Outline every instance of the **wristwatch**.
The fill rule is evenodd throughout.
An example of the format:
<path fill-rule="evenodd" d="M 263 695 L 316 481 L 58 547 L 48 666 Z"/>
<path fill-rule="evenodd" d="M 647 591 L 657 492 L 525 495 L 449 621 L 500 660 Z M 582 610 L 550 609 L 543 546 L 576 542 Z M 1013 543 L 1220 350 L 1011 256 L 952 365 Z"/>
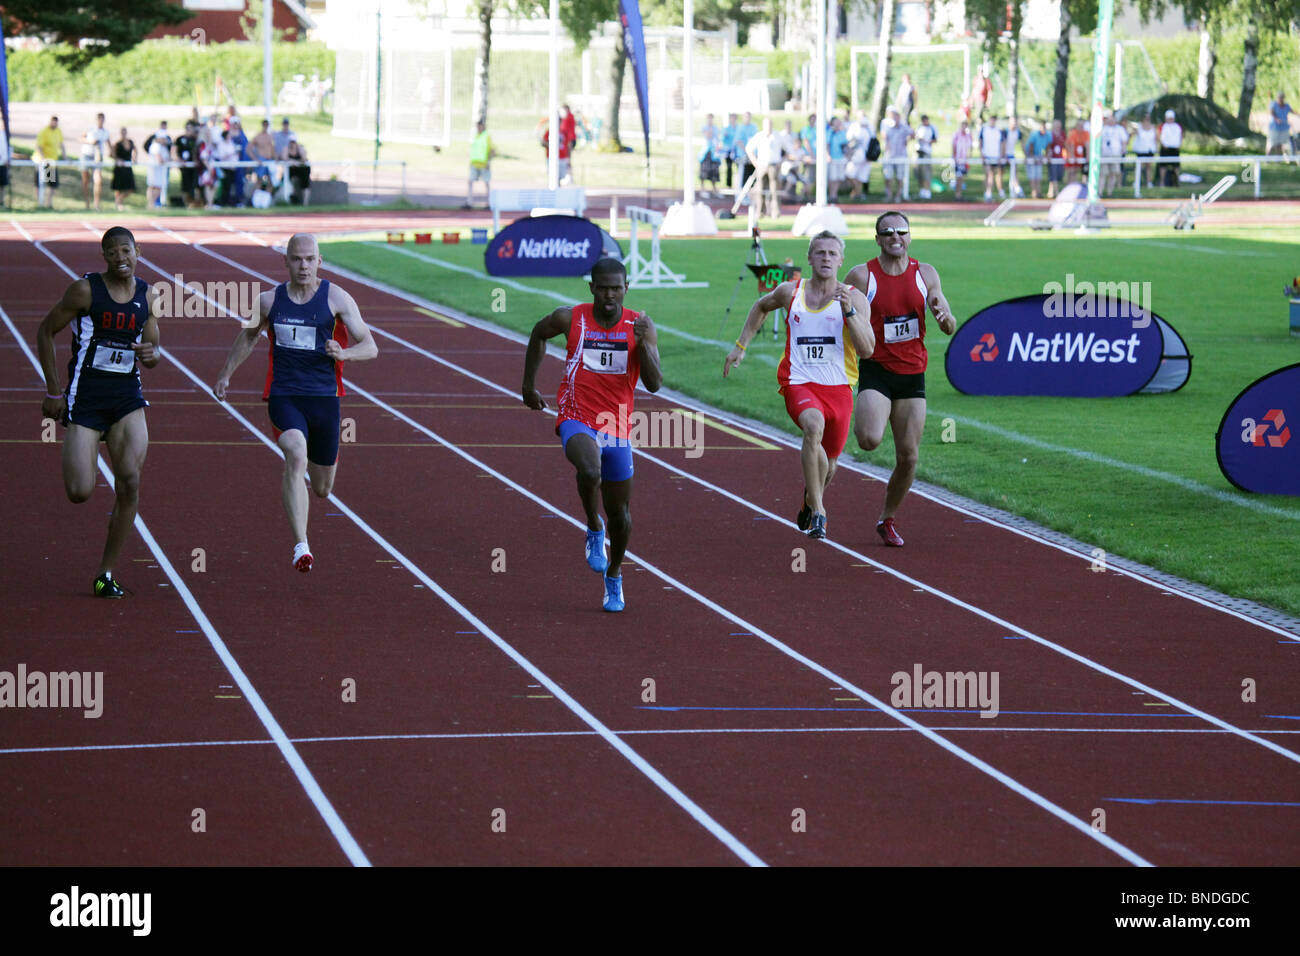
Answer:
<path fill-rule="evenodd" d="M 849 310 L 843 313 L 843 318 L 848 318 L 853 316 L 857 314 L 857 311 L 855 307 L 851 307 Z"/>

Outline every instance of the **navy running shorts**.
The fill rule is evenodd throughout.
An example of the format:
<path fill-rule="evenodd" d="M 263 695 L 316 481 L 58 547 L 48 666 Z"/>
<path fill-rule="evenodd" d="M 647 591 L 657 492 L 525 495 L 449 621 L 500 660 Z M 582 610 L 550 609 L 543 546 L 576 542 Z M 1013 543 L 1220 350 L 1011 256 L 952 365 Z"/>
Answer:
<path fill-rule="evenodd" d="M 336 396 L 296 395 L 273 395 L 268 398 L 268 412 L 277 440 L 282 433 L 292 430 L 299 430 L 306 437 L 308 462 L 325 467 L 336 464 L 340 437 L 340 399 Z"/>

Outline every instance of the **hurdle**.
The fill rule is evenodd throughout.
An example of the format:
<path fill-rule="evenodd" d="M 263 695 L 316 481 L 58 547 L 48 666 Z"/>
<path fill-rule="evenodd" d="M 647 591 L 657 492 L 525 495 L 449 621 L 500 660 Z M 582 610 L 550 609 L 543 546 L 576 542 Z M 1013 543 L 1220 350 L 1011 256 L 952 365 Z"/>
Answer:
<path fill-rule="evenodd" d="M 626 263 L 629 286 L 641 288 L 708 288 L 708 282 L 686 282 L 684 274 L 674 273 L 662 263 L 660 248 L 660 229 L 664 219 L 664 215 L 644 207 L 630 206 L 625 209 L 630 222 L 630 250 Z M 638 245 L 638 222 L 651 226 L 651 254 L 648 260 L 640 255 Z"/>

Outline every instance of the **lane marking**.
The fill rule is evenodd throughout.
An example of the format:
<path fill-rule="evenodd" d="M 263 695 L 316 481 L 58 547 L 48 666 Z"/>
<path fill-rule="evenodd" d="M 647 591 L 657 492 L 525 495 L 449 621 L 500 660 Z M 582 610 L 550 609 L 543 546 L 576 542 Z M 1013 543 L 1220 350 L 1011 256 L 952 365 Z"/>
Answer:
<path fill-rule="evenodd" d="M 436 312 L 432 310 L 417 306 L 414 311 L 446 323 L 457 328 L 465 328 L 466 324 Z"/>
<path fill-rule="evenodd" d="M 348 859 L 356 866 L 370 866 L 369 861 L 341 819 L 283 730 L 202 609 L 192 593 L 150 531 L 141 515 L 137 511 L 134 526 L 184 602 L 187 608 L 266 729 Z M 0 306 L 0 317 L 40 376 L 40 361 L 33 354 L 4 310 Z M 114 480 L 112 471 L 102 457 L 97 455 L 99 470 L 111 487 Z M 60 260 L 37 243 L 37 247 L 70 276 L 77 278 Z"/>
<path fill-rule="evenodd" d="M 424 572 L 335 495 L 331 494 L 328 499 L 359 528 L 422 583 L 416 587 L 427 587 L 503 652 L 528 672 L 584 722 L 710 833 L 749 866 L 767 866 L 762 860 L 631 747 L 615 735 L 580 703 Z M 235 409 L 214 398 L 213 402 L 219 405 L 282 459 L 283 452 Z M 200 379 L 185 365 L 165 350 L 160 350 L 163 356 L 196 385 L 201 392 L 210 394 L 208 385 Z M 169 274 L 146 257 L 140 256 L 137 261 L 161 275 Z M 35 246 L 67 272 L 72 273 L 50 252 L 37 241 Z M 205 295 L 203 297 L 238 321 L 240 317 Z M 348 386 L 364 396 L 370 397 L 348 381 Z M 199 623 L 206 629 L 212 627 L 204 617 Z M 240 670 L 241 688 L 247 681 Z M 10 325 L 11 330 L 17 339 L 17 331 Z M 248 692 L 256 693 L 249 683 Z"/>

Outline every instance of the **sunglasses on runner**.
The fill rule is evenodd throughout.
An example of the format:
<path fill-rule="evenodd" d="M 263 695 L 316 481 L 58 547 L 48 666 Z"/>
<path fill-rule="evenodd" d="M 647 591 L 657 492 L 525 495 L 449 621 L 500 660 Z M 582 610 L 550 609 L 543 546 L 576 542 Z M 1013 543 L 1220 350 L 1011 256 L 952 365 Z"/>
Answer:
<path fill-rule="evenodd" d="M 877 236 L 884 237 L 905 236 L 909 234 L 909 228 L 886 228 L 878 231 Z"/>

